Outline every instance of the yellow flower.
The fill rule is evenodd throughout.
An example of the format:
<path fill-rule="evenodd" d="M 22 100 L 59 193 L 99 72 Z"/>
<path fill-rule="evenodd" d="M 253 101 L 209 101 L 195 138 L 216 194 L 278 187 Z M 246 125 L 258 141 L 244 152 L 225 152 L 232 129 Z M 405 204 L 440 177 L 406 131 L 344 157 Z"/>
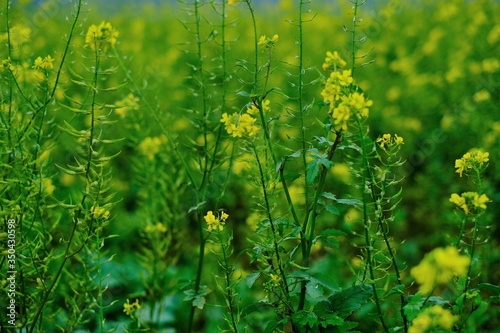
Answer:
<path fill-rule="evenodd" d="M 401 137 L 396 134 L 395 133 L 394 144 L 399 145 L 404 144 L 404 140 L 403 137 Z"/>
<path fill-rule="evenodd" d="M 237 3 L 239 1 L 235 0 L 228 0 L 228 5 L 233 5 Z"/>
<path fill-rule="evenodd" d="M 335 71 L 344 67 L 345 67 L 347 63 L 340 57 L 337 51 L 332 52 L 328 51 L 326 54 L 325 62 L 322 66 L 323 70 L 326 70 L 332 67 L 333 67 L 334 72 Z"/>
<path fill-rule="evenodd" d="M 271 38 L 269 38 L 265 35 L 264 35 L 259 38 L 258 45 L 260 46 L 264 46 L 268 48 L 273 47 L 276 42 L 278 41 L 279 37 L 280 36 L 276 34 Z"/>
<path fill-rule="evenodd" d="M 466 202 L 465 198 L 462 197 L 455 193 L 453 193 L 450 198 L 449 200 L 452 204 L 453 203 L 460 208 L 466 213 L 464 214 L 468 214 L 469 211 Z"/>
<path fill-rule="evenodd" d="M 52 179 L 48 178 L 43 178 L 42 181 L 42 188 L 44 192 L 48 195 L 50 195 L 54 192 L 55 188 L 55 187 L 52 182 Z"/>
<path fill-rule="evenodd" d="M 281 278 L 277 275 L 271 273 L 270 276 L 271 277 L 271 281 L 274 287 L 278 287 L 280 284 Z"/>
<path fill-rule="evenodd" d="M 466 276 L 470 261 L 470 257 L 464 255 L 460 255 L 457 249 L 451 245 L 445 248 L 438 248 L 425 255 L 422 261 L 416 266 L 411 269 L 410 273 L 419 285 L 419 291 L 426 295 L 430 294 L 437 285 L 449 283 L 454 276 Z"/>
<path fill-rule="evenodd" d="M 464 214 L 469 214 L 469 207 L 473 207 L 477 209 L 477 208 L 486 209 L 486 204 L 490 201 L 488 197 L 484 194 L 479 195 L 477 192 L 463 192 L 460 196 L 455 193 L 451 195 L 449 201 L 453 203 L 460 208 L 466 213 Z"/>
<path fill-rule="evenodd" d="M 124 303 L 124 312 L 129 316 L 135 312 L 137 310 L 141 309 L 142 306 L 140 304 L 137 298 L 134 303 L 130 304 L 128 299 L 127 298 L 126 303 Z"/>
<path fill-rule="evenodd" d="M 384 145 L 389 145 L 391 141 L 391 134 L 384 134 L 384 135 L 376 140 L 377 143 L 383 148 L 384 148 Z"/>
<path fill-rule="evenodd" d="M 106 51 L 109 46 L 114 47 L 116 43 L 119 34 L 112 26 L 109 22 L 103 22 L 99 26 L 93 25 L 90 26 L 87 32 L 85 40 L 86 44 L 93 50 L 99 50 Z"/>
<path fill-rule="evenodd" d="M 477 208 L 487 209 L 486 208 L 486 203 L 489 202 L 489 198 L 484 194 L 480 195 L 478 193 L 474 193 L 473 201 L 473 205 Z"/>
<path fill-rule="evenodd" d="M 122 118 L 124 118 L 126 114 L 130 111 L 134 111 L 139 109 L 139 106 L 138 101 L 140 100 L 131 93 L 129 93 L 125 98 L 115 103 L 115 108 L 116 106 L 115 113 L 117 114 Z"/>
<path fill-rule="evenodd" d="M 52 59 L 50 55 L 49 55 L 42 59 L 40 56 L 35 59 L 33 67 L 31 68 L 38 69 L 53 69 L 53 66 L 52 61 L 53 63 L 54 59 Z"/>
<path fill-rule="evenodd" d="M 167 228 L 160 222 L 159 222 L 154 225 L 150 225 L 146 226 L 145 231 L 148 233 L 163 233 L 167 231 Z"/>
<path fill-rule="evenodd" d="M 148 160 L 152 161 L 156 155 L 160 152 L 161 145 L 166 142 L 166 138 L 164 137 L 147 137 L 139 144 L 138 149 L 142 154 L 146 156 Z"/>
<path fill-rule="evenodd" d="M 99 207 L 93 206 L 90 210 L 90 211 L 95 219 L 99 219 L 100 218 L 105 219 L 105 220 L 109 218 L 110 214 L 110 212 L 103 207 Z"/>
<path fill-rule="evenodd" d="M 223 212 L 218 216 L 216 217 L 213 213 L 213 211 L 208 211 L 204 218 L 208 226 L 208 231 L 217 230 L 222 230 L 226 220 L 229 216 L 227 213 Z"/>
<path fill-rule="evenodd" d="M 268 38 L 264 35 L 260 37 L 258 43 L 258 45 L 262 45 L 261 46 L 266 44 L 267 39 Z"/>
<path fill-rule="evenodd" d="M 456 315 L 455 317 L 449 310 L 445 309 L 438 305 L 435 305 L 431 307 L 424 309 L 412 322 L 412 324 L 407 333 L 424 333 L 428 330 L 434 328 L 439 328 L 447 330 L 451 330 L 453 326 L 458 319 Z"/>
<path fill-rule="evenodd" d="M 227 113 L 224 113 L 220 122 L 224 123 L 227 133 L 235 137 L 240 137 L 247 136 L 252 137 L 258 132 L 259 128 L 255 123 L 257 119 L 251 116 L 259 109 L 252 105 L 252 107 L 248 108 L 246 113 L 239 116 L 237 114 L 233 114 L 229 116 Z"/>
<path fill-rule="evenodd" d="M 489 153 L 484 151 L 480 149 L 472 149 L 463 155 L 461 159 L 457 159 L 455 162 L 455 168 L 457 168 L 456 172 L 462 176 L 463 172 L 470 170 L 474 170 L 479 171 L 483 166 L 483 165 L 489 161 Z"/>

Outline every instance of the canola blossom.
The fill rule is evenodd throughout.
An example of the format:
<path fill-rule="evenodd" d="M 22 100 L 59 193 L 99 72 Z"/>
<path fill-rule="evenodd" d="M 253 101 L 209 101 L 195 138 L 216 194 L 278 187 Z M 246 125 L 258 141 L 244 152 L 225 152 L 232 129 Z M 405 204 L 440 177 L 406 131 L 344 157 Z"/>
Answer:
<path fill-rule="evenodd" d="M 91 25 L 86 33 L 85 42 L 92 50 L 97 50 L 106 51 L 110 47 L 114 47 L 117 41 L 117 37 L 119 36 L 119 32 L 112 27 L 111 23 L 102 21 L 98 26 L 94 25 Z"/>
<path fill-rule="evenodd" d="M 369 107 L 373 106 L 373 101 L 366 98 L 363 92 L 353 91 L 354 79 L 352 76 L 352 70 L 339 70 L 347 64 L 340 57 L 337 52 L 327 52 L 327 56 L 323 65 L 323 69 L 327 70 L 333 67 L 333 70 L 330 74 L 321 93 L 324 101 L 328 106 L 330 115 L 337 130 L 342 130 L 347 131 L 351 121 L 356 120 L 362 120 L 368 117 L 369 111 Z"/>
<path fill-rule="evenodd" d="M 158 222 L 154 225 L 150 225 L 146 226 L 145 231 L 148 233 L 164 233 L 168 230 L 167 229 L 163 223 L 159 222 Z"/>
<path fill-rule="evenodd" d="M 458 317 L 453 315 L 450 310 L 445 309 L 437 304 L 433 306 L 425 309 L 413 320 L 411 325 L 408 330 L 408 333 L 424 333 L 431 329 L 439 328 L 447 330 L 451 330 L 453 326 L 458 319 Z"/>
<path fill-rule="evenodd" d="M 470 257 L 460 254 L 455 246 L 449 246 L 445 248 L 437 248 L 425 255 L 422 261 L 416 266 L 411 269 L 410 273 L 419 285 L 419 290 L 422 294 L 427 295 L 431 293 L 436 286 L 446 284 L 451 281 L 454 277 L 465 277 L 470 263 Z"/>
<path fill-rule="evenodd" d="M 382 149 L 386 146 L 390 147 L 392 146 L 396 146 L 404 144 L 404 139 L 396 134 L 395 133 L 393 137 L 391 134 L 384 134 L 383 136 L 378 138 L 376 141 L 380 146 Z"/>
<path fill-rule="evenodd" d="M 208 226 L 208 231 L 218 230 L 222 231 L 226 220 L 229 216 L 226 212 L 222 212 L 217 216 L 214 215 L 213 211 L 208 211 L 204 218 Z"/>
<path fill-rule="evenodd" d="M 161 146 L 167 142 L 167 140 L 165 136 L 160 136 L 158 137 L 147 137 L 139 144 L 138 149 L 140 153 L 146 156 L 148 160 L 153 161 L 156 155 L 160 152 L 161 148 Z"/>
<path fill-rule="evenodd" d="M 454 204 L 459 208 L 463 210 L 465 214 L 469 214 L 471 208 L 478 209 L 485 209 L 487 208 L 486 204 L 491 200 L 485 194 L 481 194 L 481 195 L 476 192 L 465 192 L 460 195 L 454 193 L 450 196 L 449 201 Z"/>
<path fill-rule="evenodd" d="M 257 124 L 256 126 L 257 118 L 255 118 L 259 111 L 257 107 L 253 104 L 247 108 L 246 112 L 242 114 L 234 113 L 230 115 L 223 113 L 220 122 L 224 124 L 226 132 L 233 137 L 237 138 L 248 137 L 253 137 L 259 130 L 260 128 Z M 264 100 L 262 103 L 262 107 L 264 111 L 269 111 L 269 100 Z"/>
<path fill-rule="evenodd" d="M 35 69 L 53 69 L 53 63 L 54 59 L 49 55 L 44 58 L 40 57 L 40 56 L 35 59 L 33 67 Z"/>
<path fill-rule="evenodd" d="M 126 97 L 121 100 L 117 101 L 115 104 L 115 113 L 121 117 L 121 118 L 125 118 L 125 117 L 128 112 L 135 111 L 139 110 L 139 98 L 135 97 L 132 93 L 129 93 Z"/>
<path fill-rule="evenodd" d="M 457 168 L 456 173 L 460 173 L 460 178 L 464 172 L 468 172 L 469 170 L 473 170 L 480 171 L 483 165 L 489 161 L 489 153 L 484 151 L 480 149 L 473 149 L 468 152 L 464 154 L 462 158 L 455 160 L 455 168 Z"/>
<path fill-rule="evenodd" d="M 103 207 L 93 206 L 90 210 L 90 211 L 92 214 L 93 218 L 98 219 L 103 219 L 105 220 L 109 218 L 110 214 L 110 212 Z"/>
<path fill-rule="evenodd" d="M 140 304 L 138 299 L 136 299 L 134 303 L 130 303 L 128 298 L 126 301 L 126 303 L 124 303 L 124 308 L 123 312 L 125 312 L 125 314 L 129 316 L 136 312 L 134 311 L 140 310 L 142 306 Z"/>

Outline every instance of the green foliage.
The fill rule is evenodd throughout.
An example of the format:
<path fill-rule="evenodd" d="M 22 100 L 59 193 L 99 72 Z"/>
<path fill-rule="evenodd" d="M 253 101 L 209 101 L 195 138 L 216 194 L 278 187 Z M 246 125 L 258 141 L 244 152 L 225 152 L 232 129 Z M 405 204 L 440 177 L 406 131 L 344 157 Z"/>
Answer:
<path fill-rule="evenodd" d="M 111 9 L 106 3 L 5 1 L 1 6 L 0 51 L 0 238 L 0 305 L 14 301 L 15 329 L 4 309 L 0 316 L 1 330 L 25 332 L 215 332 L 432 332 L 470 332 L 494 330 L 499 324 L 498 229 L 492 222 L 498 219 L 498 141 L 500 136 L 498 58 L 500 8 L 495 1 L 426 1 L 379 4 L 355 0 L 336 3 L 295 1 L 266 2 L 211 0 L 156 4 L 130 4 Z M 442 248 L 455 255 L 442 260 L 436 252 Z M 482 149 L 477 158 L 465 155 L 471 148 Z"/>

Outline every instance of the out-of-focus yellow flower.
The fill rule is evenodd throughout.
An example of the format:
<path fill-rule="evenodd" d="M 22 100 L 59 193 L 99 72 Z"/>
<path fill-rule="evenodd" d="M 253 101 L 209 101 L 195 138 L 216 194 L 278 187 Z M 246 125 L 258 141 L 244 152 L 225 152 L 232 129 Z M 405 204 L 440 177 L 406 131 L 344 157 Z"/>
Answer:
<path fill-rule="evenodd" d="M 474 102 L 479 103 L 489 100 L 491 96 L 488 90 L 484 89 L 482 89 L 474 94 L 473 97 Z"/>
<path fill-rule="evenodd" d="M 167 142 L 167 140 L 165 136 L 161 136 L 157 137 L 147 137 L 139 144 L 138 148 L 139 152 L 146 156 L 148 160 L 152 161 L 154 158 L 160 151 L 162 145 Z"/>
<path fill-rule="evenodd" d="M 49 55 L 42 59 L 40 56 L 35 59 L 34 64 L 32 67 L 35 69 L 53 69 L 53 63 L 54 59 Z"/>
<path fill-rule="evenodd" d="M 137 298 L 134 303 L 130 304 L 129 302 L 129 298 L 128 300 L 127 298 L 126 303 L 124 303 L 124 310 L 125 314 L 129 316 L 131 315 L 137 310 L 141 309 L 142 306 L 140 304 Z"/>
<path fill-rule="evenodd" d="M 110 212 L 103 207 L 93 206 L 90 210 L 90 211 L 95 219 L 97 219 L 101 218 L 105 220 L 109 218 L 110 214 Z"/>
<path fill-rule="evenodd" d="M 342 59 L 337 51 L 332 52 L 328 51 L 326 55 L 325 61 L 322 66 L 323 70 L 331 69 L 335 71 L 337 71 L 337 69 L 342 69 L 348 64 Z"/>
<path fill-rule="evenodd" d="M 119 32 L 112 27 L 111 23 L 102 21 L 100 25 L 91 25 L 88 30 L 86 36 L 85 41 L 88 46 L 93 50 L 106 51 L 109 46 L 114 47 L 117 41 L 117 37 L 119 36 Z"/>
<path fill-rule="evenodd" d="M 119 115 L 123 119 L 129 111 L 135 111 L 139 109 L 139 103 L 138 105 L 139 98 L 135 97 L 132 93 L 129 93 L 126 97 L 121 100 L 116 102 L 115 105 L 115 113 Z"/>
<path fill-rule="evenodd" d="M 55 187 L 52 182 L 52 179 L 48 178 L 42 178 L 42 190 L 48 195 L 50 195 L 54 192 L 55 188 Z"/>
<path fill-rule="evenodd" d="M 458 319 L 456 315 L 455 317 L 449 310 L 445 309 L 438 305 L 433 306 L 425 309 L 413 320 L 411 325 L 408 330 L 408 333 L 425 333 L 430 329 L 439 327 L 439 328 L 447 330 L 451 330 L 453 326 Z"/>
<path fill-rule="evenodd" d="M 10 37 L 10 44 L 13 51 L 18 52 L 20 47 L 24 44 L 28 43 L 30 40 L 31 30 L 29 27 L 21 25 L 14 25 L 9 29 Z M 8 39 L 7 33 L 2 33 L 4 34 L 0 34 L 0 43 L 5 43 Z"/>
<path fill-rule="evenodd" d="M 419 291 L 426 295 L 430 294 L 436 286 L 448 283 L 455 276 L 466 276 L 470 261 L 470 257 L 464 255 L 460 255 L 457 249 L 453 246 L 449 246 L 445 248 L 437 248 L 425 255 L 422 261 L 416 266 L 411 269 L 410 273 L 419 285 Z"/>
<path fill-rule="evenodd" d="M 148 233 L 163 233 L 167 231 L 167 228 L 160 222 L 158 222 L 154 225 L 150 225 L 146 226 L 145 231 Z"/>
<path fill-rule="evenodd" d="M 279 287 L 281 279 L 279 276 L 271 273 L 270 276 L 271 280 L 271 284 L 272 283 L 274 287 Z"/>

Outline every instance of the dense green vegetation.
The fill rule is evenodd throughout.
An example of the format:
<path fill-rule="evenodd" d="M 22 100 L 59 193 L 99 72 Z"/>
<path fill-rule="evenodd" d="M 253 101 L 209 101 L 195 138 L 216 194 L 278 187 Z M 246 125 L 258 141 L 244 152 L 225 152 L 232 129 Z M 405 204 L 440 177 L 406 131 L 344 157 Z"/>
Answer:
<path fill-rule="evenodd" d="M 0 6 L 0 230 L 1 332 L 411 332 L 498 332 L 500 263 L 500 174 L 497 166 L 500 153 L 500 8 L 496 1 L 301 1 L 282 0 L 276 3 L 242 1 L 186 1 L 164 4 L 129 4 L 120 8 L 96 2 L 47 0 L 40 2 L 5 0 Z"/>

